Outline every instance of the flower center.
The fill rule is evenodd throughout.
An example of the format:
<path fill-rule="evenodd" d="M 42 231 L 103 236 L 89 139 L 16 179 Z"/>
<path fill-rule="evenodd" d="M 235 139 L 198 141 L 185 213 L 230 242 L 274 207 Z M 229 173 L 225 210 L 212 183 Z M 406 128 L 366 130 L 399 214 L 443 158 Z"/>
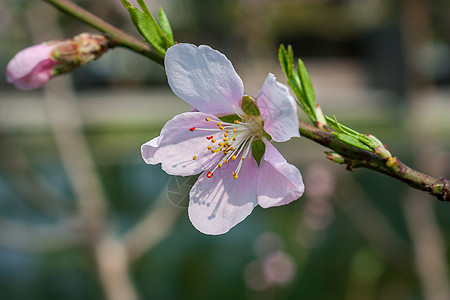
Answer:
<path fill-rule="evenodd" d="M 231 173 L 235 180 L 237 179 L 240 170 L 245 159 L 250 152 L 253 141 L 260 139 L 263 135 L 263 126 L 259 116 L 245 114 L 242 117 L 242 122 L 236 119 L 233 123 L 223 122 L 216 122 L 217 128 L 203 128 L 193 127 L 189 129 L 191 132 L 198 130 L 211 131 L 211 134 L 205 138 L 212 143 L 206 148 L 211 152 L 211 155 L 216 155 L 222 153 L 223 157 L 217 165 L 212 170 L 207 173 L 207 177 L 211 178 L 215 170 L 223 167 L 231 161 L 236 160 L 240 160 L 235 170 Z M 206 118 L 204 122 L 211 122 L 210 118 Z M 197 160 L 197 156 L 193 156 L 193 160 Z"/>

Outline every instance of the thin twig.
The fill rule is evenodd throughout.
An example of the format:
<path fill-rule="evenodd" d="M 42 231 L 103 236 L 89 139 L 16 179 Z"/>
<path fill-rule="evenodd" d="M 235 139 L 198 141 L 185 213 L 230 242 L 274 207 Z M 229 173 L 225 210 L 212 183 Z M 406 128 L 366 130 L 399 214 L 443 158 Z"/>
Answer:
<path fill-rule="evenodd" d="M 360 167 L 371 169 L 397 179 L 419 190 L 425 191 L 443 201 L 450 202 L 450 185 L 447 179 L 443 178 L 437 178 L 417 171 L 409 167 L 396 158 L 392 164 L 389 164 L 384 160 L 374 153 L 355 147 L 345 144 L 340 141 L 330 132 L 319 129 L 300 120 L 300 134 L 305 137 L 333 150 L 345 158 L 344 162 L 349 170 Z"/>
<path fill-rule="evenodd" d="M 70 1 L 66 0 L 42 0 L 44 1 L 65 13 L 81 21 L 105 34 L 110 40 L 110 47 L 121 46 L 132 50 L 140 54 L 145 56 L 159 64 L 164 65 L 163 58 L 153 51 L 149 44 L 141 41 L 126 33 L 89 12 Z"/>

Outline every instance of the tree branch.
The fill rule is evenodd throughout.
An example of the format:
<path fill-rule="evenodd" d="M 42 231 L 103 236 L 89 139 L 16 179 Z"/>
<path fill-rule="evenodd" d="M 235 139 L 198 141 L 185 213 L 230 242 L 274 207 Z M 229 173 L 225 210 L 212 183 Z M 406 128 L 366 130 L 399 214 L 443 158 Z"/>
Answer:
<path fill-rule="evenodd" d="M 150 45 L 135 38 L 87 11 L 68 0 L 42 0 L 55 7 L 61 11 L 81 21 L 105 34 L 110 39 L 110 48 L 121 46 L 132 50 L 140 54 L 145 56 L 159 64 L 164 65 L 163 58 L 155 52 L 153 50 Z"/>
<path fill-rule="evenodd" d="M 324 146 L 333 150 L 344 158 L 341 164 L 346 164 L 349 171 L 355 168 L 362 167 L 374 170 L 397 179 L 419 190 L 425 191 L 442 201 L 450 202 L 450 187 L 449 182 L 445 177 L 437 178 L 420 172 L 413 169 L 402 163 L 399 159 L 395 157 L 393 162 L 389 163 L 374 153 L 355 147 L 345 144 L 340 141 L 330 132 L 319 129 L 300 120 L 300 134 Z"/>
<path fill-rule="evenodd" d="M 331 132 L 317 128 L 304 122 L 300 122 L 300 134 L 322 145 L 335 151 L 339 156 L 339 160 L 333 159 L 333 154 L 329 154 L 328 158 L 340 163 L 347 165 L 347 169 L 351 170 L 360 167 L 368 168 L 395 178 L 419 190 L 425 191 L 434 196 L 440 200 L 450 202 L 450 184 L 446 178 L 436 178 L 417 171 L 409 167 L 396 158 L 396 157 L 389 161 L 385 160 L 379 156 L 372 152 L 345 144 L 338 140 Z M 43 0 L 75 18 L 99 30 L 107 35 L 111 41 L 111 47 L 118 46 L 122 46 L 128 48 L 149 58 L 162 65 L 164 59 L 154 52 L 153 52 L 149 45 L 140 41 L 67 0 Z"/>

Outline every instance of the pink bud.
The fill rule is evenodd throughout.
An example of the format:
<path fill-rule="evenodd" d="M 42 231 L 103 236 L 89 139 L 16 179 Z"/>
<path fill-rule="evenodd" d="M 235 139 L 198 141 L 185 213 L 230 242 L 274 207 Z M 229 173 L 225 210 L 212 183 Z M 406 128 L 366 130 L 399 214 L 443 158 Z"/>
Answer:
<path fill-rule="evenodd" d="M 109 46 L 109 41 L 105 36 L 96 34 L 83 33 L 74 37 L 73 39 L 59 40 L 43 43 L 27 48 L 17 53 L 7 65 L 6 76 L 8 82 L 12 83 L 17 87 L 24 90 L 28 90 L 38 88 L 50 80 L 53 76 L 70 72 L 82 65 L 96 59 L 105 53 Z"/>
<path fill-rule="evenodd" d="M 55 45 L 49 45 L 44 43 L 29 47 L 17 53 L 7 65 L 6 76 L 8 82 L 12 83 L 17 87 L 24 90 L 28 90 L 40 87 L 52 78 L 52 69 L 59 63 L 53 60 L 52 61 L 50 54 Z"/>

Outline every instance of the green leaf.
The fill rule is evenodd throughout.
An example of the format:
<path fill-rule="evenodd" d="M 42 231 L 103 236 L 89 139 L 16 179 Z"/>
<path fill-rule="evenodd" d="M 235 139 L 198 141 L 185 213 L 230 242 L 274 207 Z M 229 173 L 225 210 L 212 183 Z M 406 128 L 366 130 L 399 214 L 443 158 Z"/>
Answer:
<path fill-rule="evenodd" d="M 347 144 L 361 149 L 373 152 L 372 149 L 362 142 L 360 140 L 358 137 L 353 136 L 343 133 L 332 133 L 341 141 Z"/>
<path fill-rule="evenodd" d="M 149 17 L 150 21 L 155 27 L 157 33 L 163 42 L 164 52 L 175 43 L 173 41 L 173 36 L 171 41 L 163 31 L 160 26 L 156 21 L 152 14 L 151 14 L 144 1 L 142 0 L 137 0 L 138 3 L 141 8 L 145 14 Z"/>
<path fill-rule="evenodd" d="M 299 76 L 302 87 L 303 92 L 308 106 L 311 110 L 311 111 L 315 111 L 315 107 L 316 103 L 315 94 L 310 76 L 302 60 L 298 58 L 298 76 Z"/>
<path fill-rule="evenodd" d="M 163 40 L 158 32 L 159 27 L 158 26 L 152 17 L 149 16 L 138 9 L 130 6 L 131 7 L 127 7 L 133 22 L 142 36 L 153 46 L 158 53 L 164 56 L 166 51 Z"/>
<path fill-rule="evenodd" d="M 127 8 L 131 6 L 130 2 L 129 2 L 125 0 L 121 0 L 122 4 L 126 7 L 125 8 L 129 9 Z"/>
<path fill-rule="evenodd" d="M 252 97 L 248 96 L 249 95 L 244 95 L 242 99 L 242 103 L 241 107 L 244 112 L 249 115 L 259 116 L 260 114 L 259 108 L 258 107 Z"/>
<path fill-rule="evenodd" d="M 174 39 L 172 30 L 168 19 L 167 16 L 162 8 L 163 7 L 160 7 L 158 13 L 158 18 L 160 25 L 161 28 L 163 32 L 171 43 L 173 46 L 174 42 Z"/>
<path fill-rule="evenodd" d="M 289 64 L 288 63 L 287 57 L 287 53 L 284 45 L 282 43 L 279 48 L 278 57 L 284 73 L 287 78 L 289 77 L 288 74 L 289 74 L 288 69 Z"/>
<path fill-rule="evenodd" d="M 146 5 L 144 1 L 142 0 L 137 0 L 138 5 L 140 6 L 144 13 L 150 16 L 151 16 L 151 14 Z"/>
<path fill-rule="evenodd" d="M 257 140 L 252 143 L 252 154 L 259 166 L 260 164 L 260 162 L 265 152 L 265 143 L 261 140 Z"/>
<path fill-rule="evenodd" d="M 294 64 L 293 66 L 294 56 L 293 51 L 291 46 L 289 45 L 287 51 L 284 45 L 280 45 L 278 56 L 279 56 L 280 63 L 285 74 L 287 81 L 289 85 L 293 91 L 296 97 L 296 102 L 305 113 L 314 121 L 316 121 L 315 115 L 313 110 L 309 107 L 304 99 L 306 98 L 299 79 L 297 72 L 294 72 Z"/>

